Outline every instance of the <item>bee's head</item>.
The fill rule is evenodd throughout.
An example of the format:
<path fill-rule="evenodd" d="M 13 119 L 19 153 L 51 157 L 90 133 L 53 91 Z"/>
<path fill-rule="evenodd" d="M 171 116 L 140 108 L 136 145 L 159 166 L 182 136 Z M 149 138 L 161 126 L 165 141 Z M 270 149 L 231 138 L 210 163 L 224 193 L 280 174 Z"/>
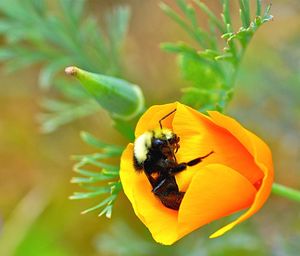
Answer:
<path fill-rule="evenodd" d="M 154 137 L 152 140 L 152 147 L 159 149 L 163 152 L 161 153 L 167 152 L 169 152 L 165 154 L 170 154 L 170 152 L 174 152 L 176 153 L 179 147 L 179 138 L 173 131 L 169 129 L 163 128 L 164 129 L 155 130 L 154 133 Z"/>
<path fill-rule="evenodd" d="M 177 150 L 178 146 L 179 138 L 173 131 L 169 129 L 163 128 L 164 129 L 159 129 L 154 131 L 154 133 L 152 141 L 152 147 L 161 147 L 159 148 L 166 147 L 171 147 L 172 151 Z"/>
<path fill-rule="evenodd" d="M 135 168 L 139 170 L 143 168 L 143 165 L 147 158 L 149 151 L 156 151 L 160 152 L 164 154 L 165 152 L 169 153 L 171 151 L 176 153 L 179 147 L 178 141 L 179 143 L 179 138 L 173 131 L 169 129 L 163 128 L 145 132 L 136 139 L 134 143 L 134 162 Z"/>

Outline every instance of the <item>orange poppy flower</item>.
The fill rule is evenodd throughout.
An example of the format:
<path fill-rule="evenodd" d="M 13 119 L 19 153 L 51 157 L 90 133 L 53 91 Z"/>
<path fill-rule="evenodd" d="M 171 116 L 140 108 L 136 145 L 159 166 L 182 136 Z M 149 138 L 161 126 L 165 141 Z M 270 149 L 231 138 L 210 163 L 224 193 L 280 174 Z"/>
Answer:
<path fill-rule="evenodd" d="M 194 165 L 179 173 L 175 177 L 180 191 L 185 191 L 179 210 L 173 210 L 164 206 L 156 195 L 152 192 L 152 188 L 144 172 L 137 172 L 134 167 L 133 160 L 133 146 L 131 142 L 124 151 L 121 160 L 120 176 L 124 191 L 130 201 L 137 216 L 147 227 L 156 241 L 165 245 L 169 245 L 196 229 L 215 220 L 241 210 L 248 208 L 248 210 L 235 220 L 212 234 L 209 238 L 214 238 L 220 236 L 251 216 L 261 208 L 269 196 L 273 180 L 273 167 L 271 153 L 267 145 L 258 137 L 243 127 L 235 120 L 216 111 L 209 111 L 209 116 L 204 115 L 185 105 L 176 102 L 170 104 L 153 106 L 146 111 L 137 124 L 135 132 L 136 138 L 147 131 L 159 128 L 159 120 L 176 108 L 176 112 L 162 121 L 163 127 L 170 129 L 180 137 L 180 148 L 176 154 L 177 162 L 187 162 L 213 151 L 215 152 L 198 164 Z"/>

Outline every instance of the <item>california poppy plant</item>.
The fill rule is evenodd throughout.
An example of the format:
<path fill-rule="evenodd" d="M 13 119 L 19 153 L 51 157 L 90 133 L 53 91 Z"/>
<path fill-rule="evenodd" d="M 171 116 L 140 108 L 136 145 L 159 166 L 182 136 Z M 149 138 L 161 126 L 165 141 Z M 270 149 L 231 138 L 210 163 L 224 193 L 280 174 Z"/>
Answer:
<path fill-rule="evenodd" d="M 185 193 L 178 210 L 171 209 L 165 206 L 152 191 L 152 187 L 145 173 L 136 171 L 133 160 L 134 146 L 131 142 L 124 151 L 121 158 L 120 178 L 125 192 L 130 201 L 137 216 L 147 227 L 156 241 L 163 244 L 169 245 L 196 229 L 215 220 L 247 208 L 249 209 L 235 220 L 214 233 L 209 237 L 214 238 L 220 236 L 251 216 L 261 208 L 270 194 L 273 180 L 273 167 L 271 153 L 268 147 L 264 142 L 233 119 L 216 111 L 208 111 L 209 117 L 185 105 L 176 102 L 170 104 L 153 106 L 146 111 L 137 124 L 134 137 L 139 137 L 146 132 L 161 128 L 159 122 L 164 116 L 168 116 L 161 123 L 161 127 L 169 129 L 180 138 L 180 147 L 176 153 L 176 161 L 184 163 L 208 154 L 209 152 L 213 153 L 198 163 L 179 172 L 175 176 L 179 191 Z"/>

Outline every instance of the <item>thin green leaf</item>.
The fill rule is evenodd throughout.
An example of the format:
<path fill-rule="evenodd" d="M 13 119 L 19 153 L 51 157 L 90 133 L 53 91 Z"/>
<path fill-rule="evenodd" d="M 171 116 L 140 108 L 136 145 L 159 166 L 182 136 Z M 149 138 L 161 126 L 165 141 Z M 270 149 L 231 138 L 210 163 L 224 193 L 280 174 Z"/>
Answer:
<path fill-rule="evenodd" d="M 73 107 L 73 105 L 67 102 L 62 101 L 54 99 L 46 98 L 40 104 L 43 108 L 49 111 L 57 112 L 62 111 L 66 110 L 64 109 L 68 109 L 72 107 Z"/>
<path fill-rule="evenodd" d="M 81 117 L 89 116 L 90 115 L 95 113 L 100 110 L 98 105 L 92 101 L 85 101 L 87 102 L 82 102 L 81 105 L 77 103 L 77 104 L 74 103 L 71 108 L 66 108 L 64 111 L 60 112 L 44 113 L 40 114 L 37 116 L 38 120 L 42 123 L 41 130 L 41 131 L 45 133 L 49 133 L 54 131 L 60 127 Z"/>
<path fill-rule="evenodd" d="M 89 183 L 90 184 L 95 183 L 100 181 L 104 181 L 111 180 L 111 179 L 119 177 L 119 175 L 115 173 L 111 173 L 106 172 L 108 173 L 102 173 L 101 175 L 93 176 L 88 176 L 88 178 L 82 177 L 74 177 L 71 179 L 71 183 L 78 183 L 76 184 L 87 183 L 85 184 Z"/>
<path fill-rule="evenodd" d="M 223 4 L 223 11 L 222 15 L 224 24 L 226 25 L 227 31 L 228 32 L 232 32 L 232 24 L 230 12 L 229 0 L 222 0 Z"/>
<path fill-rule="evenodd" d="M 71 157 L 73 160 L 82 161 L 84 162 L 84 160 L 87 156 L 96 160 L 101 159 L 106 159 L 112 157 L 112 155 L 105 153 L 93 153 L 95 154 L 85 155 L 74 155 Z M 117 154 L 114 156 L 118 156 Z"/>
<path fill-rule="evenodd" d="M 107 23 L 108 32 L 110 36 L 110 40 L 113 45 L 112 44 L 114 52 L 114 53 L 118 53 L 127 33 L 129 20 L 130 16 L 130 10 L 128 6 L 119 6 L 109 15 L 105 15 L 105 19 Z"/>
<path fill-rule="evenodd" d="M 261 16 L 261 0 L 256 0 L 256 16 Z"/>
<path fill-rule="evenodd" d="M 240 12 L 242 23 L 244 28 L 248 28 L 250 25 L 251 20 L 250 19 L 250 11 L 249 0 L 239 0 L 240 8 Z"/>
<path fill-rule="evenodd" d="M 124 148 L 119 146 L 109 144 L 102 141 L 101 141 L 89 133 L 84 131 L 80 133 L 82 140 L 89 145 L 100 149 L 104 151 L 100 155 L 100 153 L 90 155 L 86 155 L 84 156 L 85 160 L 92 159 L 92 160 L 108 158 L 118 156 L 123 152 Z"/>
<path fill-rule="evenodd" d="M 197 51 L 197 50 L 182 42 L 180 42 L 175 44 L 173 43 L 164 43 L 160 45 L 161 49 L 162 49 L 166 51 L 183 54 L 187 55 L 193 58 L 198 59 L 200 58 L 200 56 Z"/>
<path fill-rule="evenodd" d="M 81 214 L 85 214 L 89 212 L 93 211 L 102 207 L 116 199 L 116 196 L 114 195 L 112 195 L 110 196 L 102 201 L 102 202 L 97 205 L 87 209 L 81 212 Z"/>
<path fill-rule="evenodd" d="M 109 147 L 110 145 L 107 143 L 103 143 L 105 142 L 101 141 L 91 134 L 85 131 L 82 131 L 80 134 L 82 140 L 89 145 L 100 149 Z"/>
<path fill-rule="evenodd" d="M 197 5 L 203 12 L 207 14 L 211 22 L 218 28 L 221 33 L 225 33 L 226 32 L 226 28 L 222 23 L 208 7 L 202 2 L 198 0 L 194 0 L 194 1 Z"/>
<path fill-rule="evenodd" d="M 166 4 L 164 2 L 160 2 L 159 7 L 171 18 L 179 25 L 185 30 L 191 32 L 191 29 L 183 19 L 171 8 Z"/>
<path fill-rule="evenodd" d="M 105 214 L 105 215 L 107 218 L 111 218 L 112 210 L 112 205 L 107 205 L 100 213 L 98 216 L 101 216 Z"/>
<path fill-rule="evenodd" d="M 272 20 L 273 16 L 269 14 L 270 12 L 270 10 L 272 5 L 271 3 L 268 5 L 267 6 L 264 13 L 263 18 L 263 22 L 266 22 Z"/>
<path fill-rule="evenodd" d="M 122 184 L 120 180 L 117 181 L 109 182 L 109 184 L 111 187 L 111 194 L 114 195 L 118 194 L 121 190 L 122 188 Z"/>
<path fill-rule="evenodd" d="M 102 169 L 102 172 L 106 175 L 114 175 L 116 177 L 120 176 L 119 175 L 119 169 L 112 170 Z"/>
<path fill-rule="evenodd" d="M 160 8 L 172 19 L 179 25 L 195 40 L 199 43 L 201 47 L 205 48 L 207 46 L 207 42 L 203 39 L 205 38 L 207 39 L 208 37 L 206 33 L 199 27 L 198 28 L 196 31 L 189 25 L 171 8 L 167 5 L 165 3 L 161 2 L 160 4 Z"/>
<path fill-rule="evenodd" d="M 97 179 L 97 181 L 107 180 L 110 179 L 115 178 L 115 175 L 106 174 L 102 172 L 96 172 L 90 171 L 84 168 L 77 166 L 80 164 L 78 164 L 74 166 L 74 171 L 80 174 L 88 177 Z"/>
<path fill-rule="evenodd" d="M 96 191 L 92 192 L 74 192 L 74 194 L 69 197 L 69 199 L 74 200 L 79 200 L 83 199 L 92 198 L 98 196 L 102 194 L 109 193 L 110 191 L 110 187 L 98 187 Z"/>
<path fill-rule="evenodd" d="M 110 172 L 118 172 L 119 168 L 113 165 L 108 164 L 98 161 L 96 161 L 96 160 L 92 158 L 87 157 L 84 159 L 84 163 L 89 164 L 91 164 L 97 167 L 102 168 Z"/>
<path fill-rule="evenodd" d="M 178 5 L 183 12 L 184 13 L 191 24 L 191 26 L 193 29 L 198 27 L 198 24 L 194 8 L 189 4 L 187 4 L 185 0 L 176 0 L 177 5 Z"/>
<path fill-rule="evenodd" d="M 39 82 L 40 86 L 44 89 L 49 89 L 50 86 L 55 75 L 60 71 L 67 65 L 70 63 L 70 58 L 68 57 L 62 57 L 46 65 L 42 69 L 39 76 Z"/>

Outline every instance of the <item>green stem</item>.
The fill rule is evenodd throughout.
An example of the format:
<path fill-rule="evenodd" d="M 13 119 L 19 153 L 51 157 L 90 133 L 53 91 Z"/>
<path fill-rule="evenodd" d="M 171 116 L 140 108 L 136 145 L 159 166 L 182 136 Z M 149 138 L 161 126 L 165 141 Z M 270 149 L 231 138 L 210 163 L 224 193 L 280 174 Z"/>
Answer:
<path fill-rule="evenodd" d="M 285 197 L 292 200 L 300 202 L 300 191 L 298 190 L 293 189 L 276 183 L 273 183 L 272 190 L 273 194 L 280 196 Z"/>

